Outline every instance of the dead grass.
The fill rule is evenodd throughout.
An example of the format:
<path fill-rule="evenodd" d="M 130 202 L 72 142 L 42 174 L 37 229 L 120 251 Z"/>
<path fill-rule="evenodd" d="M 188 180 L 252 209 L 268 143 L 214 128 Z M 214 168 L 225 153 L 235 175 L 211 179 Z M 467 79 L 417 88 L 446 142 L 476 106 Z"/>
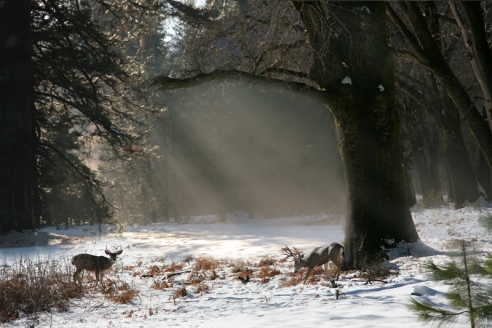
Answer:
<path fill-rule="evenodd" d="M 277 261 L 270 256 L 267 256 L 260 260 L 259 264 L 258 262 L 258 267 L 264 267 L 271 266 L 275 265 Z"/>
<path fill-rule="evenodd" d="M 17 262 L 8 266 L 6 262 L 0 271 L 0 322 L 7 322 L 17 319 L 22 311 L 28 315 L 38 312 L 54 309 L 65 311 L 69 309 L 69 298 L 79 298 L 84 296 L 84 290 L 79 286 L 71 282 L 72 276 L 72 267 L 69 261 L 56 261 L 49 259 L 39 259 L 35 260 L 27 258 L 22 258 Z"/>
<path fill-rule="evenodd" d="M 164 274 L 161 272 L 161 268 L 157 267 L 159 266 L 154 265 L 150 267 L 147 273 L 147 274 L 155 276 L 160 275 Z"/>
<path fill-rule="evenodd" d="M 192 285 L 197 285 L 207 278 L 205 275 L 198 271 L 193 271 L 188 277 L 187 282 Z"/>
<path fill-rule="evenodd" d="M 260 268 L 260 271 L 257 276 L 259 278 L 273 277 L 280 274 L 282 273 L 279 270 L 275 268 L 271 269 L 271 268 L 267 266 L 264 266 Z"/>
<path fill-rule="evenodd" d="M 171 264 L 166 267 L 164 271 L 169 272 L 173 272 L 178 271 L 182 269 L 184 265 L 182 264 L 178 264 L 173 261 L 172 260 Z"/>
<path fill-rule="evenodd" d="M 252 265 L 252 264 L 241 259 L 239 259 L 235 261 L 231 263 L 230 262 L 231 272 L 234 273 L 239 273 L 241 272 L 252 271 L 247 267 Z"/>
<path fill-rule="evenodd" d="M 115 280 L 107 279 L 100 284 L 100 292 L 104 295 L 105 299 L 109 300 L 115 303 L 127 304 L 134 300 L 138 296 L 138 291 L 132 288 L 131 288 L 129 284 L 120 280 Z"/>
<path fill-rule="evenodd" d="M 301 283 L 302 283 L 303 279 L 303 276 L 301 275 L 294 275 L 296 276 L 292 276 L 281 285 L 284 287 L 291 287 L 296 286 Z"/>
<path fill-rule="evenodd" d="M 154 282 L 154 283 L 151 288 L 158 290 L 162 290 L 170 287 L 170 285 L 166 282 L 162 280 L 163 281 L 158 281 Z"/>
<path fill-rule="evenodd" d="M 181 297 L 185 297 L 187 296 L 187 292 L 185 288 L 183 287 L 179 287 L 181 288 L 177 288 L 173 295 L 173 298 L 176 299 Z"/>
<path fill-rule="evenodd" d="M 200 282 L 197 286 L 195 292 L 195 294 L 200 294 L 202 292 L 208 292 L 210 290 L 210 286 L 202 282 Z"/>
<path fill-rule="evenodd" d="M 207 257 L 204 257 L 200 258 L 196 258 L 194 264 L 193 269 L 197 271 L 201 270 L 212 271 L 216 269 L 221 265 L 220 261 L 212 258 Z"/>

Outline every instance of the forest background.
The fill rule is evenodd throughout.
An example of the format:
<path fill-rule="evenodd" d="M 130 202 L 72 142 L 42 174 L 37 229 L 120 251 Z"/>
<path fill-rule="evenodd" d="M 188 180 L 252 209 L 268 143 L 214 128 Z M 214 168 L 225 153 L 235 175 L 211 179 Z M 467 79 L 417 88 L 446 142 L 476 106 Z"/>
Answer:
<path fill-rule="evenodd" d="M 367 253 L 375 253 L 384 238 L 411 241 L 419 239 L 408 208 L 416 203 L 415 193 L 423 194 L 423 204 L 442 202 L 444 194 L 459 208 L 475 202 L 480 196 L 490 201 L 492 156 L 491 109 L 492 71 L 490 2 L 357 2 L 211 1 L 199 4 L 171 0 L 0 1 L 0 119 L 2 128 L 0 142 L 0 232 L 30 230 L 46 225 L 65 227 L 89 223 L 145 224 L 163 221 L 188 222 L 192 216 L 212 214 L 225 223 L 228 215 L 244 213 L 250 218 L 308 215 L 319 213 L 346 214 L 347 266 L 356 266 Z"/>

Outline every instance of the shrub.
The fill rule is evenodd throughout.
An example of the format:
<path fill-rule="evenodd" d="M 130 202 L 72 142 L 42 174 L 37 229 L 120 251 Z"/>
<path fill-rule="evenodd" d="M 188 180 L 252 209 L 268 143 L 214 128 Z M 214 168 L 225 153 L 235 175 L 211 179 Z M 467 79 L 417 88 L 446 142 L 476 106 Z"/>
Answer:
<path fill-rule="evenodd" d="M 42 311 L 49 311 L 54 308 L 65 312 L 69 307 L 69 298 L 79 298 L 84 296 L 84 290 L 79 286 L 71 282 L 72 276 L 72 267 L 68 261 L 57 261 L 48 259 L 44 260 L 34 260 L 27 258 L 22 258 L 17 262 L 10 266 L 5 263 L 4 269 L 0 271 L 0 315 L 2 323 L 17 319 L 21 311 L 29 315 Z"/>
<path fill-rule="evenodd" d="M 365 261 L 361 268 L 360 278 L 366 279 L 368 281 L 383 280 L 391 274 L 391 270 L 390 266 L 384 264 L 383 259 L 384 255 L 382 253 L 377 256 L 369 261 Z"/>

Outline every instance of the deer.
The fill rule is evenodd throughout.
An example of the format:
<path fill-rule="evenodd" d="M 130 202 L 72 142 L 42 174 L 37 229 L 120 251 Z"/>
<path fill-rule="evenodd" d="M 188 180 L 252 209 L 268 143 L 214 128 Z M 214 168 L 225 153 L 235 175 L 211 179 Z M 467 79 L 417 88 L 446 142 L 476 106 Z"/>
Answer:
<path fill-rule="evenodd" d="M 76 284 L 79 280 L 79 285 L 81 282 L 79 275 L 84 270 L 95 272 L 96 278 L 96 285 L 98 284 L 101 272 L 110 269 L 116 260 L 117 256 L 121 254 L 124 250 L 120 250 L 115 252 L 111 252 L 106 248 L 105 253 L 110 257 L 101 256 L 97 256 L 89 254 L 78 254 L 72 258 L 72 265 L 76 266 L 76 270 L 73 275 L 73 279 Z"/>
<path fill-rule="evenodd" d="M 308 256 L 306 256 L 293 247 L 294 251 L 292 251 L 286 246 L 280 250 L 287 256 L 283 259 L 286 259 L 293 256 L 295 268 L 293 272 L 297 273 L 302 267 L 309 267 L 305 278 L 303 284 L 306 283 L 313 269 L 317 266 L 325 265 L 325 270 L 326 278 L 329 279 L 328 274 L 328 262 L 331 261 L 337 266 L 336 280 L 339 280 L 341 268 L 341 263 L 343 259 L 344 246 L 338 243 L 332 243 L 314 248 Z"/>

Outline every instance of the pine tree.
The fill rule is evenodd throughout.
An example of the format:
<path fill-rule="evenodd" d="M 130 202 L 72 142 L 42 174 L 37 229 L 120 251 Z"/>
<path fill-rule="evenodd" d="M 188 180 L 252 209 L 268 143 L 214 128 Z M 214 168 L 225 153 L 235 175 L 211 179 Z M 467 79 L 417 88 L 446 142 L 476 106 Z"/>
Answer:
<path fill-rule="evenodd" d="M 467 315 L 471 328 L 474 328 L 487 321 L 492 319 L 492 286 L 478 281 L 472 277 L 473 274 L 490 278 L 492 274 L 490 259 L 482 264 L 468 257 L 466 248 L 470 246 L 463 240 L 461 243 L 461 252 L 462 264 L 452 260 L 440 266 L 431 261 L 424 267 L 429 271 L 430 275 L 434 280 L 445 283 L 451 286 L 450 290 L 446 294 L 449 304 L 450 309 L 436 306 L 429 302 L 425 301 L 420 302 L 415 299 L 411 299 L 410 309 L 417 314 L 419 320 L 425 323 L 437 323 L 438 326 L 443 326 L 455 322 L 460 315 Z"/>

